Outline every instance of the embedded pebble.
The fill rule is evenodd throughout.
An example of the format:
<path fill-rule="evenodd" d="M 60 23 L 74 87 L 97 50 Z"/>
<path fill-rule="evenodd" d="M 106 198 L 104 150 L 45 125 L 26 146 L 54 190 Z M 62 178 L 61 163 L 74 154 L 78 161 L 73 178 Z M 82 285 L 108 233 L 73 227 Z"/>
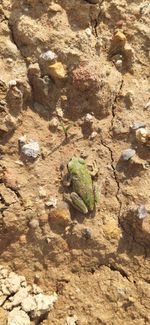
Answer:
<path fill-rule="evenodd" d="M 88 122 L 92 123 L 93 121 L 93 115 L 92 115 L 88 113 L 87 113 L 84 118 L 85 123 L 86 122 Z"/>
<path fill-rule="evenodd" d="M 26 144 L 23 144 L 21 147 L 21 153 L 27 157 L 30 158 L 36 159 L 40 153 L 40 147 L 38 142 L 34 140 L 30 140 L 30 142 Z"/>
<path fill-rule="evenodd" d="M 114 36 L 113 41 L 115 43 L 121 43 L 125 44 L 126 40 L 126 38 L 125 34 L 121 31 L 117 31 Z"/>
<path fill-rule="evenodd" d="M 90 140 L 91 138 L 92 140 L 96 138 L 97 134 L 97 132 L 95 131 L 93 131 L 90 136 Z"/>
<path fill-rule="evenodd" d="M 54 221 L 55 224 L 66 225 L 69 223 L 70 223 L 71 219 L 70 213 L 68 208 L 61 206 L 63 207 L 57 208 L 55 208 L 50 211 L 50 220 L 53 224 Z"/>
<path fill-rule="evenodd" d="M 72 316 L 68 316 L 66 322 L 66 324 L 64 325 L 76 325 L 77 323 L 78 318 L 76 317 L 78 316 L 74 315 Z"/>
<path fill-rule="evenodd" d="M 130 159 L 135 155 L 136 151 L 133 149 L 127 149 L 123 151 L 121 155 L 121 159 L 125 161 L 128 161 Z"/>
<path fill-rule="evenodd" d="M 46 61 L 50 61 L 57 60 L 57 56 L 53 51 L 49 50 L 48 51 L 43 53 L 43 54 L 40 55 L 40 58 Z"/>
<path fill-rule="evenodd" d="M 87 36 L 91 36 L 92 34 L 92 30 L 89 28 L 87 28 L 86 27 L 85 32 L 87 35 Z"/>
<path fill-rule="evenodd" d="M 149 133 L 147 129 L 143 128 L 140 128 L 136 130 L 136 138 L 139 142 L 144 143 L 146 143 L 147 139 L 147 137 L 148 133 Z"/>
<path fill-rule="evenodd" d="M 139 219 L 143 219 L 147 217 L 148 213 L 144 205 L 143 204 L 139 206 L 137 210 L 137 215 Z"/>
<path fill-rule="evenodd" d="M 117 60 L 115 63 L 115 64 L 118 69 L 122 68 L 123 61 L 121 60 Z"/>
<path fill-rule="evenodd" d="M 65 66 L 60 62 L 58 62 L 54 63 L 55 64 L 49 66 L 49 74 L 52 78 L 57 79 L 63 79 L 65 78 L 67 73 L 66 70 Z"/>
<path fill-rule="evenodd" d="M 16 86 L 17 85 L 17 81 L 15 80 L 10 80 L 8 84 L 9 87 Z"/>

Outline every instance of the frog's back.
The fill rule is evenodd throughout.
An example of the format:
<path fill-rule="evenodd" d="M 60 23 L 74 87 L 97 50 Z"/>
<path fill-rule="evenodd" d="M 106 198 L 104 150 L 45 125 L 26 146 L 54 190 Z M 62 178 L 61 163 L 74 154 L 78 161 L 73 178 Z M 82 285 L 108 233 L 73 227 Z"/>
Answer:
<path fill-rule="evenodd" d="M 95 199 L 94 201 L 93 185 L 91 176 L 87 167 L 86 164 L 77 164 L 72 174 L 73 191 L 75 191 L 83 200 L 88 208 L 88 209 L 92 211 L 94 209 L 94 205 Z"/>

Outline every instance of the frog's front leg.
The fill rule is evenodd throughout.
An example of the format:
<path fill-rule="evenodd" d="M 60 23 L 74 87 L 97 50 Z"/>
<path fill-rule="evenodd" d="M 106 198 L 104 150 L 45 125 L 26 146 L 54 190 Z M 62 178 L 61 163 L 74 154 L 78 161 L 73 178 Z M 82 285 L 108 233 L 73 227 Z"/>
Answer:
<path fill-rule="evenodd" d="M 86 165 L 88 165 L 88 168 L 91 176 L 93 179 L 96 175 L 97 176 L 99 170 L 97 164 L 97 163 L 94 159 L 94 162 L 93 160 L 91 164 L 90 162 Z"/>

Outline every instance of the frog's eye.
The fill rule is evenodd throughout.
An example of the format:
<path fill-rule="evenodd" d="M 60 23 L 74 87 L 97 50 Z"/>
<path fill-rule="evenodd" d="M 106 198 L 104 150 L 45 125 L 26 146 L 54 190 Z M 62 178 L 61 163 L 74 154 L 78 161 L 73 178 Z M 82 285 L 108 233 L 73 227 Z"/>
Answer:
<path fill-rule="evenodd" d="M 81 164 L 85 164 L 85 160 L 79 157 L 79 161 Z"/>

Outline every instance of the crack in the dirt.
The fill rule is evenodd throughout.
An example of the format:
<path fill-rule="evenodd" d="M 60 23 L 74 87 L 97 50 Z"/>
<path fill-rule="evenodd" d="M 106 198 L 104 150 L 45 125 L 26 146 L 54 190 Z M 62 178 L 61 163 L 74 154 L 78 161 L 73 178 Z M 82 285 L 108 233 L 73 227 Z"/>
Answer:
<path fill-rule="evenodd" d="M 99 270 L 100 268 L 104 266 L 105 267 L 109 268 L 111 271 L 115 271 L 120 273 L 121 276 L 125 278 L 130 282 L 132 281 L 130 280 L 129 276 L 126 271 L 118 267 L 113 265 L 108 262 L 109 263 L 103 263 L 98 265 L 98 268 L 93 269 L 95 268 L 93 268 L 87 271 L 90 272 L 88 273 L 95 274 L 95 272 Z"/>
<path fill-rule="evenodd" d="M 112 131 L 114 123 L 115 116 L 116 114 L 115 112 L 116 108 L 116 104 L 122 88 L 123 86 L 124 80 L 123 77 L 120 83 L 119 89 L 115 97 L 112 105 L 111 108 L 112 117 L 111 122 L 111 127 L 109 131 L 109 133 L 111 136 L 112 139 Z"/>
<path fill-rule="evenodd" d="M 117 176 L 116 169 L 114 165 L 115 161 L 113 156 L 113 152 L 110 146 L 104 142 L 104 141 L 101 137 L 101 144 L 109 151 L 111 160 L 111 165 L 114 177 L 117 187 L 116 198 L 118 202 L 119 206 L 118 213 L 118 223 L 120 227 L 124 232 L 126 234 L 131 236 L 133 241 L 143 248 L 144 250 L 144 257 L 146 260 L 147 254 L 147 250 L 145 246 L 143 245 L 138 241 L 136 239 L 134 235 L 134 233 L 130 235 L 123 225 L 120 218 L 121 216 L 122 206 L 123 204 L 121 199 L 120 198 L 120 191 L 121 189 L 119 181 Z M 112 106 L 111 115 L 112 113 L 112 118 L 110 124 L 109 134 L 112 140 L 112 132 L 114 124 L 114 120 L 116 115 L 116 104 L 121 90 L 123 86 L 123 82 L 124 82 L 123 78 L 122 78 L 119 89 L 114 99 Z M 140 266 L 139 267 L 140 269 Z"/>
<path fill-rule="evenodd" d="M 105 0 L 102 0 L 100 4 L 99 2 L 99 12 L 96 19 L 93 20 L 91 16 L 90 18 L 91 26 L 92 26 L 93 34 L 97 39 L 98 37 L 98 33 L 97 28 L 100 20 L 101 14 L 102 13 L 101 6 L 104 1 Z"/>
<path fill-rule="evenodd" d="M 104 141 L 101 137 L 101 144 L 109 151 L 111 160 L 111 165 L 113 173 L 114 178 L 117 186 L 116 198 L 118 202 L 119 206 L 118 215 L 118 222 L 121 228 L 120 218 L 122 206 L 122 202 L 119 196 L 120 192 L 120 184 L 117 176 L 116 169 L 114 165 L 115 161 L 113 156 L 113 152 L 110 146 L 104 142 Z M 114 99 L 113 103 L 111 107 L 111 110 L 112 118 L 110 123 L 109 134 L 112 140 L 112 131 L 114 123 L 115 114 L 116 104 L 117 100 L 123 85 L 123 80 L 122 78 L 119 89 Z"/>
<path fill-rule="evenodd" d="M 104 265 L 99 265 L 101 266 L 99 267 L 104 266 L 108 267 L 111 271 L 115 271 L 119 272 L 121 276 L 125 278 L 129 281 L 130 281 L 130 280 L 127 273 L 122 269 L 121 268 L 117 268 L 117 267 L 111 264 L 106 265 L 108 264 L 102 264 Z"/>

